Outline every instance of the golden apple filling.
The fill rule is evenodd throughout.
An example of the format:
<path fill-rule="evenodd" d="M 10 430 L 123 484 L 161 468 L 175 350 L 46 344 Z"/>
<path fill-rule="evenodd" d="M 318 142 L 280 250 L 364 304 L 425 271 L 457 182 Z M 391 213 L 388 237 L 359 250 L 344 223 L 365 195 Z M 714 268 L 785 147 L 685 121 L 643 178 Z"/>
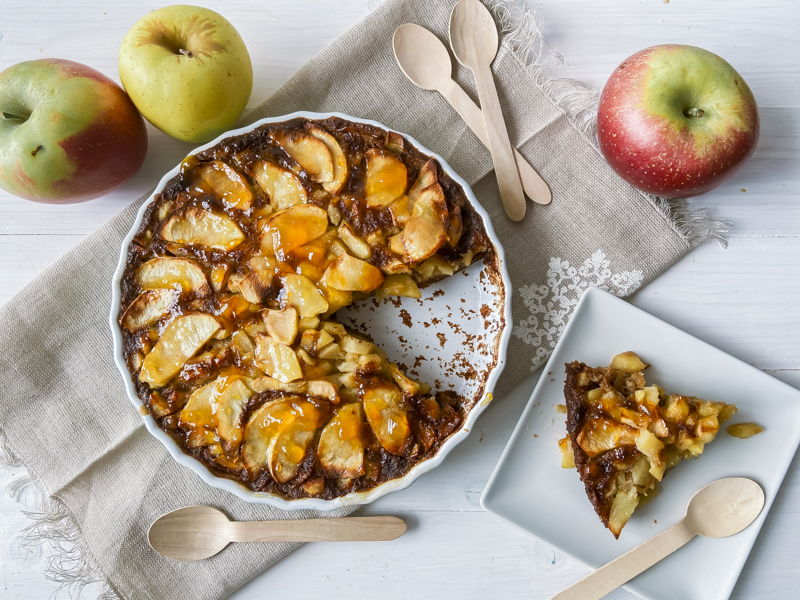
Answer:
<path fill-rule="evenodd" d="M 189 158 L 150 206 L 130 247 L 123 281 L 120 324 L 127 363 L 143 403 L 155 419 L 186 451 L 217 473 L 236 480 L 255 491 L 269 491 L 287 498 L 316 497 L 327 499 L 373 487 L 406 473 L 413 465 L 434 455 L 443 441 L 461 425 L 470 402 L 450 392 L 433 393 L 426 383 L 414 380 L 379 347 L 336 322 L 335 311 L 369 295 L 421 297 L 419 286 L 446 277 L 482 258 L 489 269 L 495 269 L 494 255 L 481 221 L 457 183 L 398 134 L 332 117 L 321 122 L 302 119 L 262 126 Z"/>
<path fill-rule="evenodd" d="M 617 537 L 637 506 L 657 493 L 656 485 L 668 471 L 684 458 L 697 457 L 703 452 L 704 446 L 715 438 L 721 424 L 738 411 L 734 405 L 675 394 L 668 395 L 657 385 L 646 386 L 643 370 L 649 367 L 634 352 L 625 352 L 614 357 L 609 367 L 592 368 L 576 361 L 566 365 L 565 393 L 567 412 L 567 436 L 559 441 L 563 468 L 577 468 L 587 494 L 603 524 Z"/>

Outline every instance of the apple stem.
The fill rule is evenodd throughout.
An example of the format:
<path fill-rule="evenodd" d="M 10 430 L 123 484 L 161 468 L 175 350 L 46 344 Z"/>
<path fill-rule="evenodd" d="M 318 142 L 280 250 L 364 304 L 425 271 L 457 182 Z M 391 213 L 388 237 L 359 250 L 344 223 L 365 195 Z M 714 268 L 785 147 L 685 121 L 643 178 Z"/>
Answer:
<path fill-rule="evenodd" d="M 691 108 L 685 112 L 685 116 L 690 117 L 695 117 L 699 118 L 703 116 L 705 112 L 701 109 L 695 108 Z"/>
<path fill-rule="evenodd" d="M 184 49 L 180 49 L 179 52 L 180 53 L 188 57 L 189 58 L 193 58 L 194 56 L 193 52 L 189 50 Z"/>

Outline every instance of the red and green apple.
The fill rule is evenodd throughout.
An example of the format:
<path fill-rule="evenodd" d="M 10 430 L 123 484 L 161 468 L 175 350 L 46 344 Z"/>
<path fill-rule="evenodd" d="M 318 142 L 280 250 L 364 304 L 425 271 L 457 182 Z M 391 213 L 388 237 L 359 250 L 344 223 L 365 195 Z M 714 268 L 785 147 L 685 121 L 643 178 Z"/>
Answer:
<path fill-rule="evenodd" d="M 759 122 L 756 99 L 740 74 L 728 63 L 717 55 L 698 47 L 671 44 L 651 47 L 638 52 L 621 63 L 612 74 L 602 92 L 598 112 L 598 134 L 601 151 L 613 169 L 633 186 L 646 192 L 669 198 L 685 198 L 708 192 L 730 178 L 754 152 L 759 136 Z"/>
<path fill-rule="evenodd" d="M 21 198 L 44 203 L 73 203 L 89 200 L 103 195 L 134 175 L 142 165 L 147 151 L 147 135 L 145 122 L 125 92 L 109 78 L 92 68 L 72 61 L 57 59 L 41 59 L 16 64 L 0 73 L 0 187 Z"/>

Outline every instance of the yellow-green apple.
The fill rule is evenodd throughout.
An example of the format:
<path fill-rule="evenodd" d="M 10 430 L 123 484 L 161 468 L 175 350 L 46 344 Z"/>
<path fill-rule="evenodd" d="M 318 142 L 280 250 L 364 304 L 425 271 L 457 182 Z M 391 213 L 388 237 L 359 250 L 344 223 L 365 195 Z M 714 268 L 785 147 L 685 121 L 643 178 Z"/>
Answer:
<path fill-rule="evenodd" d="M 756 101 L 752 92 L 739 73 L 721 57 L 697 47 L 682 45 L 659 45 L 638 52 L 621 63 L 612 74 L 602 91 L 598 113 L 598 136 L 602 153 L 615 171 L 632 185 L 646 192 L 670 198 L 683 198 L 705 193 L 727 180 L 754 152 L 759 136 L 759 121 Z"/>
<path fill-rule="evenodd" d="M 252 65 L 246 46 L 235 28 L 222 16 L 211 10 L 194 6 L 176 5 L 155 10 L 139 20 L 125 36 L 119 52 L 119 72 L 122 83 L 136 106 L 148 121 L 172 137 L 192 143 L 204 143 L 233 127 L 247 104 L 252 90 Z"/>
<path fill-rule="evenodd" d="M 147 133 L 144 121 L 124 91 L 109 78 L 92 68 L 72 61 L 57 59 L 40 59 L 16 64 L 0 73 L 0 187 L 21 198 L 46 203 L 72 203 L 93 199 L 106 193 L 135 174 L 143 163 L 147 150 Z"/>

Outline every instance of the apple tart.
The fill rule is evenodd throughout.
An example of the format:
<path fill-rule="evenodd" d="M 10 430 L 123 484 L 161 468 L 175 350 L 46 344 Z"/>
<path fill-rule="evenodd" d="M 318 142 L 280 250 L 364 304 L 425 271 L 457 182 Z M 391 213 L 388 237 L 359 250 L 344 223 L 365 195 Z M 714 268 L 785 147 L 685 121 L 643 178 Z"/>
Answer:
<path fill-rule="evenodd" d="M 646 385 L 643 371 L 650 366 L 631 351 L 614 356 L 610 366 L 593 368 L 579 362 L 567 363 L 565 388 L 568 436 L 559 441 L 563 468 L 577 468 L 589 499 L 602 522 L 617 538 L 636 507 L 657 493 L 656 485 L 680 460 L 701 455 L 706 444 L 713 441 L 722 424 L 738 411 L 735 405 L 676 394 L 667 395 L 658 385 Z"/>
<path fill-rule="evenodd" d="M 156 195 L 130 245 L 121 286 L 120 324 L 125 358 L 140 399 L 153 418 L 184 450 L 217 474 L 232 479 L 257 492 L 269 492 L 288 499 L 311 497 L 329 499 L 374 487 L 408 472 L 412 466 L 433 456 L 446 438 L 459 428 L 474 401 L 446 391 L 434 392 L 427 383 L 414 380 L 378 346 L 336 320 L 336 311 L 368 296 L 421 296 L 419 287 L 451 275 L 480 259 L 496 274 L 496 257 L 481 220 L 461 188 L 433 159 L 421 153 L 400 135 L 369 125 L 333 118 L 317 121 L 302 118 L 266 124 L 185 159 L 179 174 Z"/>

